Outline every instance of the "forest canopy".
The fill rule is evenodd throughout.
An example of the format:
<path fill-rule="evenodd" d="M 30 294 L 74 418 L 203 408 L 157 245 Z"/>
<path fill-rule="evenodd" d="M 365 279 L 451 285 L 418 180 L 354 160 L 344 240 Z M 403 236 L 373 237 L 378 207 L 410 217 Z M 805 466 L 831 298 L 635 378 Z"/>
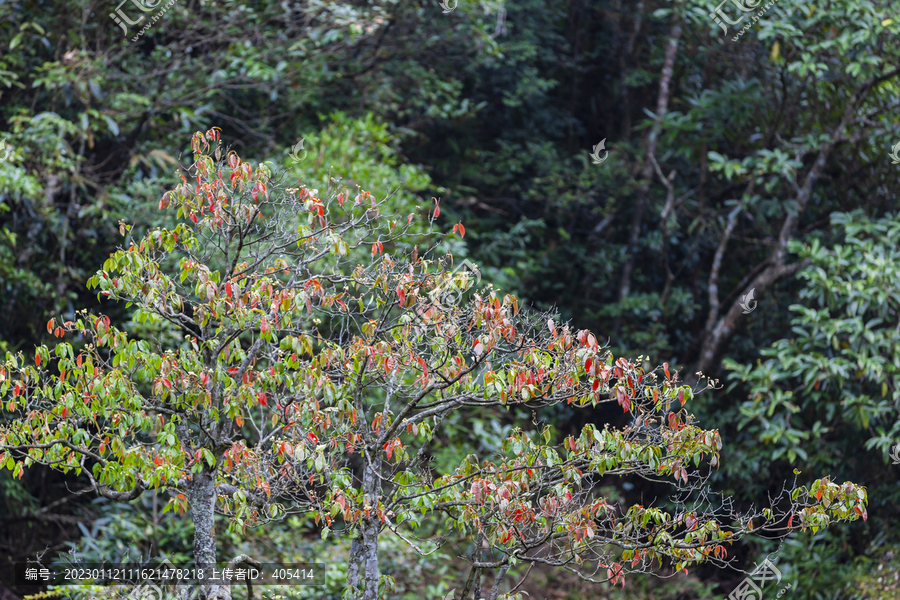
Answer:
<path fill-rule="evenodd" d="M 322 563 L 320 584 L 278 590 L 292 598 L 562 598 L 573 597 L 720 598 L 740 589 L 764 559 L 779 572 L 759 594 L 810 598 L 895 598 L 900 588 L 896 514 L 900 419 L 897 173 L 900 166 L 897 101 L 899 19 L 889 1 L 750 0 L 381 2 L 81 2 L 41 0 L 0 4 L 0 433 L 0 597 L 47 593 L 117 598 L 111 586 L 64 588 L 16 583 L 12 565 L 41 557 L 43 566 L 166 558 L 176 564 Z M 205 586 L 192 590 L 209 598 L 246 597 L 248 588 Z"/>

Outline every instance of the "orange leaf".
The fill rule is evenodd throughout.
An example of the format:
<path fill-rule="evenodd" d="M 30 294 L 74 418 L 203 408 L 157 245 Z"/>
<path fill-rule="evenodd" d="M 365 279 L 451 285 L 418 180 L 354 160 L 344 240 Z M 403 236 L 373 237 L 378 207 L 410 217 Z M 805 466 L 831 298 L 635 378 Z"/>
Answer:
<path fill-rule="evenodd" d="M 55 322 L 54 324 L 55 319 L 50 319 L 47 324 L 47 329 L 48 333 L 51 333 L 53 329 Z"/>

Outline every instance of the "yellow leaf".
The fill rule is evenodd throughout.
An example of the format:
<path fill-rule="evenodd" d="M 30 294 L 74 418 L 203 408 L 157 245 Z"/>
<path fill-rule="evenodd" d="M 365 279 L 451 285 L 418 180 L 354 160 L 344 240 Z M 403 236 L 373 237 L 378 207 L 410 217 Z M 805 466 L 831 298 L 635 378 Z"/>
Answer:
<path fill-rule="evenodd" d="M 887 19 L 883 21 L 882 20 L 881 25 L 884 27 L 886 27 L 892 24 L 893 22 L 893 20 L 891 19 Z"/>
<path fill-rule="evenodd" d="M 772 47 L 770 54 L 770 60 L 775 61 L 779 59 L 780 53 L 780 45 L 778 41 L 775 41 Z"/>
<path fill-rule="evenodd" d="M 888 386 L 886 382 L 884 382 L 883 381 L 881 390 L 882 394 L 881 393 L 882 397 L 885 397 L 887 394 L 888 390 Z"/>

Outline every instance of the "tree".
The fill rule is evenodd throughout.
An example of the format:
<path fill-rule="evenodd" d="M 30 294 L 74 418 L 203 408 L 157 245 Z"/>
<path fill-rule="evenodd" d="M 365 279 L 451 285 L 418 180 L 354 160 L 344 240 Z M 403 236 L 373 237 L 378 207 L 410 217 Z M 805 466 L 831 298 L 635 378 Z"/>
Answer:
<path fill-rule="evenodd" d="M 798 455 L 808 460 L 802 442 L 821 444 L 836 431 L 869 432 L 864 448 L 880 450 L 884 460 L 900 435 L 896 404 L 900 397 L 898 387 L 900 344 L 896 334 L 900 315 L 900 297 L 896 288 L 900 277 L 900 250 L 900 218 L 893 214 L 873 220 L 858 212 L 832 214 L 832 223 L 840 237 L 830 249 L 817 239 L 806 245 L 795 243 L 792 249 L 810 265 L 799 274 L 805 283 L 798 297 L 804 303 L 792 305 L 791 339 L 780 339 L 760 351 L 765 360 L 748 365 L 726 360 L 733 381 L 746 383 L 750 398 L 741 406 L 742 422 L 759 442 L 772 445 L 772 461 L 786 455 L 792 462 Z M 828 456 L 829 467 L 838 467 L 838 456 Z"/>
<path fill-rule="evenodd" d="M 380 200 L 361 188 L 355 195 L 332 179 L 326 191 L 288 186 L 264 164 L 253 166 L 222 146 L 217 130 L 192 137 L 193 160 L 176 187 L 161 195 L 159 209 L 176 209 L 177 224 L 133 237 L 133 227 L 121 222 L 119 231 L 130 238 L 87 283 L 104 298 L 135 307 L 133 320 L 157 331 L 140 340 L 111 324 L 108 317 L 81 312 L 76 320 L 46 324 L 56 337 L 77 333 L 84 345 L 38 346 L 33 358 L 8 353 L 0 374 L 0 390 L 9 419 L 0 431 L 0 462 L 17 476 L 35 462 L 86 477 L 95 492 L 115 500 L 132 500 L 150 488 L 171 493 L 166 509 L 189 512 L 194 526 L 194 559 L 199 565 L 217 562 L 215 513 L 227 514 L 233 526 L 260 525 L 292 513 L 313 514 L 324 538 L 334 531 L 352 536 L 347 597 L 370 600 L 386 596 L 392 582 L 379 571 L 379 537 L 390 532 L 425 553 L 455 533 L 472 542 L 471 568 L 460 597 L 483 597 L 492 573 L 491 599 L 498 598 L 506 572 L 518 563 L 539 562 L 572 570 L 585 579 L 624 584 L 625 573 L 650 569 L 654 560 L 680 570 L 700 562 L 727 563 L 726 545 L 753 532 L 779 537 L 798 529 L 866 517 L 866 491 L 850 482 L 838 485 L 825 478 L 783 492 L 768 508 L 741 513 L 706 489 L 701 462 L 716 467 L 722 442 L 718 432 L 700 429 L 684 407 L 695 393 L 665 366 L 646 371 L 640 362 L 612 356 L 589 331 L 556 324 L 552 315 L 521 310 L 515 297 L 485 287 L 464 300 L 475 275 L 451 268 L 451 255 L 440 256 L 442 237 L 421 228 L 416 215 L 389 215 L 390 195 Z M 505 408 L 514 417 L 550 405 L 591 406 L 615 402 L 633 419 L 625 428 L 585 426 L 580 435 L 559 439 L 548 424 L 514 428 L 495 457 L 468 456 L 451 472 L 437 474 L 427 458 L 434 437 L 447 415 Z M 598 493 L 601 477 L 627 475 L 676 483 L 670 508 L 618 505 Z M 207 583 L 199 587 L 203 598 L 230 598 L 229 588 Z M 436 200 L 428 224 L 441 216 Z M 452 235 L 465 236 L 464 225 L 456 224 Z M 419 531 L 437 531 L 429 540 L 418 537 Z M 230 562 L 255 560 L 241 555 Z"/>
<path fill-rule="evenodd" d="M 896 327 L 900 318 L 900 250 L 900 218 L 895 214 L 871 219 L 860 211 L 832 214 L 833 239 L 814 238 L 810 244 L 793 243 L 791 250 L 810 265 L 798 274 L 804 284 L 791 307 L 790 334 L 762 349 L 756 362 L 725 361 L 735 388 L 747 393 L 745 399 L 725 414 L 749 434 L 741 447 L 731 449 L 738 456 L 764 455 L 773 465 L 802 463 L 807 471 L 826 470 L 835 475 L 864 472 L 870 493 L 879 500 L 869 507 L 872 515 L 867 531 L 837 531 L 816 545 L 816 559 L 838 562 L 851 543 L 867 555 L 883 559 L 887 571 L 898 569 L 890 553 L 897 548 L 871 541 L 890 529 L 898 496 L 888 455 L 900 439 L 898 375 L 900 348 Z M 868 587 L 867 597 L 891 597 L 891 588 L 876 583 L 862 570 L 838 578 L 833 571 L 818 577 L 804 577 L 794 587 L 792 592 L 811 595 L 827 584 L 833 594 Z M 799 545 L 786 557 L 799 570 L 809 549 Z M 728 466 L 735 480 L 747 476 L 739 471 L 750 458 Z"/>

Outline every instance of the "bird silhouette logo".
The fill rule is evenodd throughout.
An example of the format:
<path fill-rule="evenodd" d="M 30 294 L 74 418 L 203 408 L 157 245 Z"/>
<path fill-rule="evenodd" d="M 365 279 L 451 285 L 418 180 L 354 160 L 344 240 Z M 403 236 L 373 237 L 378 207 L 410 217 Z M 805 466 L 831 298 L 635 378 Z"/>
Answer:
<path fill-rule="evenodd" d="M 447 0 L 443 0 L 439 3 L 443 10 L 443 14 L 448 14 L 457 8 L 458 4 L 458 0 L 450 0 L 452 3 L 452 8 Z"/>
<path fill-rule="evenodd" d="M 0 162 L 4 162 L 8 159 L 12 149 L 6 147 L 6 139 L 0 139 Z"/>
<path fill-rule="evenodd" d="M 593 146 L 593 151 L 590 155 L 592 159 L 593 164 L 602 164 L 608 157 L 609 152 L 605 149 L 605 145 L 606 137 L 597 144 L 598 145 Z M 603 150 L 605 154 L 602 159 L 599 156 L 599 151 Z"/>
<path fill-rule="evenodd" d="M 892 164 L 900 164 L 900 142 L 893 146 L 892 151 L 889 155 L 892 160 Z"/>
<path fill-rule="evenodd" d="M 894 446 L 890 455 L 893 460 L 892 464 L 896 465 L 900 463 L 900 443 Z"/>
<path fill-rule="evenodd" d="M 303 149 L 303 145 L 304 141 L 302 138 L 298 143 L 293 146 L 291 151 L 290 158 L 293 163 L 298 163 L 302 161 L 307 157 L 308 151 Z M 300 155 L 302 152 L 302 156 Z"/>
<path fill-rule="evenodd" d="M 743 314 L 748 314 L 756 308 L 757 304 L 756 300 L 754 299 L 755 289 L 756 288 L 752 288 L 746 295 L 742 296 L 740 306 L 743 310 Z"/>

